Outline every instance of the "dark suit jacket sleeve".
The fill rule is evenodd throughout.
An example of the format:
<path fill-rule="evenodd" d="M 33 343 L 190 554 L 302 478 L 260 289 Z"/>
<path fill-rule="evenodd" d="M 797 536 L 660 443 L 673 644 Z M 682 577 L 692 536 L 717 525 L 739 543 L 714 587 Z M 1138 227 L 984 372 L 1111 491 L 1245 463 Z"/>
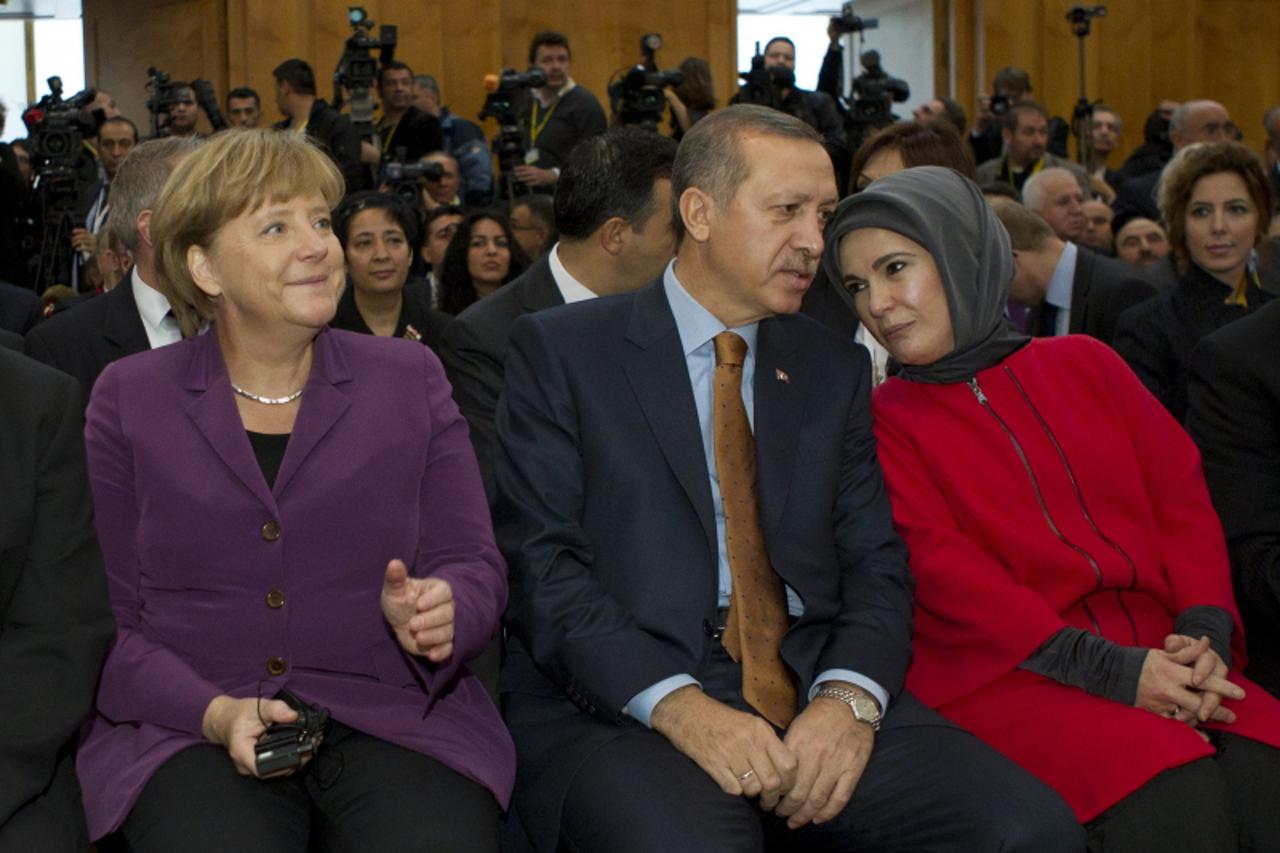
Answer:
<path fill-rule="evenodd" d="M 1235 340 L 1212 336 L 1202 341 L 1193 352 L 1190 367 L 1188 429 L 1201 449 L 1205 476 L 1225 532 L 1238 594 L 1251 610 L 1280 631 L 1280 380 L 1274 376 L 1280 368 L 1273 360 L 1257 359 L 1258 352 L 1234 349 Z M 1269 388 L 1260 372 L 1264 363 L 1274 374 Z"/>
<path fill-rule="evenodd" d="M 499 542 L 510 563 L 511 602 L 507 615 L 507 624 L 528 649 L 537 665 L 581 707 L 605 720 L 620 721 L 622 707 L 640 691 L 688 669 L 666 644 L 638 626 L 628 610 L 599 583 L 592 573 L 592 544 L 580 523 L 587 480 L 580 452 L 577 412 L 568 376 L 536 314 L 523 317 L 514 324 L 506 358 L 505 382 L 496 417 L 495 477 L 499 497 L 494 506 Z"/>
<path fill-rule="evenodd" d="M 148 722 L 200 737 L 205 709 L 222 691 L 199 675 L 184 659 L 169 648 L 148 638 L 141 628 L 137 539 L 139 516 L 131 439 L 122 422 L 127 413 L 121 411 L 119 373 L 112 365 L 98 378 L 88 409 L 85 433 L 89 472 L 112 607 L 118 623 L 117 639 L 105 663 L 97 700 L 98 710 L 113 723 Z"/>
<path fill-rule="evenodd" d="M 826 94 L 833 99 L 838 99 L 844 94 L 840 91 L 843 66 L 843 51 L 841 47 L 830 46 L 825 54 L 820 69 L 816 87 L 816 91 Z"/>
<path fill-rule="evenodd" d="M 492 524 L 463 420 L 450 397 L 450 389 L 438 360 L 427 348 L 421 348 L 426 365 L 428 404 L 433 420 L 427 465 L 421 484 L 421 506 L 431 508 L 430 524 L 422 524 L 422 535 L 415 563 L 424 575 L 447 580 L 452 587 L 455 612 L 455 630 L 452 656 L 435 667 L 428 686 L 448 682 L 465 662 L 478 656 L 496 633 L 507 598 L 506 568 L 494 541 Z"/>
<path fill-rule="evenodd" d="M 906 549 L 893 526 L 892 511 L 877 453 L 870 406 L 871 376 L 866 350 L 859 347 L 853 379 L 859 386 L 852 396 L 842 440 L 840 487 L 834 507 L 833 523 L 840 576 L 840 604 L 827 645 L 819 657 L 816 674 L 830 668 L 848 668 L 873 679 L 893 696 L 901 690 L 911 655 L 911 626 L 913 602 L 913 579 L 907 565 Z"/>
<path fill-rule="evenodd" d="M 71 378 L 56 376 L 39 391 L 44 400 L 40 417 L 32 418 L 38 433 L 33 443 L 36 450 L 33 514 L 25 543 L 0 542 L 0 559 L 11 544 L 26 551 L 8 607 L 0 616 L 0 796 L 0 826 L 51 781 L 60 751 L 89 712 L 98 673 L 114 630 L 86 480 L 82 427 L 83 418 L 78 389 Z M 18 512 L 19 495 L 0 495 L 0 513 Z"/>
<path fill-rule="evenodd" d="M 1115 349 L 1147 388 L 1166 408 L 1170 407 L 1174 391 L 1171 386 L 1176 370 L 1167 334 L 1160 326 L 1160 314 L 1153 310 L 1155 301 L 1149 301 L 1129 309 L 1120 315 L 1112 343 Z"/>
<path fill-rule="evenodd" d="M 493 478 L 494 420 L 503 380 L 503 365 L 485 345 L 481 336 L 468 318 L 460 318 L 446 326 L 441 349 L 441 357 L 453 389 L 453 396 L 470 428 L 470 437 L 485 485 L 487 494 L 494 496 Z"/>

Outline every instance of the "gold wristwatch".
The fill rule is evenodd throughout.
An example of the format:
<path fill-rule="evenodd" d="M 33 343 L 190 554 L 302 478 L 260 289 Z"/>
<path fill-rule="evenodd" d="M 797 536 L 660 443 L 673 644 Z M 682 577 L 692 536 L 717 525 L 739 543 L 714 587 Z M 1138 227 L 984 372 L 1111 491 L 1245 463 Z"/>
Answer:
<path fill-rule="evenodd" d="M 868 693 L 862 690 L 851 689 L 824 682 L 815 695 L 815 698 L 823 697 L 836 699 L 845 703 L 849 706 L 856 720 L 869 725 L 873 731 L 878 732 L 881 724 L 881 712 L 877 701 Z"/>

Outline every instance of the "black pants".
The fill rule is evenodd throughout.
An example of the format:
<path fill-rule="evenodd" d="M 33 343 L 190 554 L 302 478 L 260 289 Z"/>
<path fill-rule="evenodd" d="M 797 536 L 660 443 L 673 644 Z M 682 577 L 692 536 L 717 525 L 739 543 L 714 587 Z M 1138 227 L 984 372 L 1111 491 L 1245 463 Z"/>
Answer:
<path fill-rule="evenodd" d="M 17 810 L 0 828 L 0 853 L 79 853 L 87 849 L 89 842 L 80 789 L 69 754 L 60 761 L 50 785 L 43 793 Z"/>
<path fill-rule="evenodd" d="M 1163 772 L 1087 825 L 1089 853 L 1168 853 L 1172 851 L 1210 851 L 1216 853 L 1280 851 L 1280 750 L 1255 741 L 1215 730 L 1210 735 L 1219 753 Z"/>
<path fill-rule="evenodd" d="M 648 729 L 631 730 L 591 756 L 579 770 L 571 786 L 562 815 L 562 842 L 572 853 L 611 853 L 661 851 L 719 851 L 745 853 L 768 850 L 825 851 L 924 851 L 1053 853 L 1084 850 L 1083 832 L 1065 803 L 1048 787 L 968 733 L 948 723 L 906 694 L 887 713 L 871 758 L 849 804 L 837 818 L 825 824 L 788 831 L 784 820 L 761 810 L 755 801 L 725 794 L 706 773 L 659 734 Z M 742 709 L 739 668 L 720 652 L 702 686 L 708 694 Z"/>
<path fill-rule="evenodd" d="M 207 743 L 183 750 L 161 766 L 148 782 L 117 836 L 126 849 L 138 853 L 256 851 L 263 853 L 363 851 L 497 851 L 498 804 L 488 790 L 433 759 L 335 723 L 315 761 L 290 777 L 266 781 L 239 775 L 224 748 Z"/>

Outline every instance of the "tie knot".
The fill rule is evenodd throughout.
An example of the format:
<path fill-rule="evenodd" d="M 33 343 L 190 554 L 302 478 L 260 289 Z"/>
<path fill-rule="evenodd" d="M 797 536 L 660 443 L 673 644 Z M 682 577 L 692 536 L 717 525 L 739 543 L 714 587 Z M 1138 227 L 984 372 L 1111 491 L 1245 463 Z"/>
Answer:
<path fill-rule="evenodd" d="M 717 335 L 714 339 L 717 366 L 724 365 L 743 366 L 745 358 L 748 348 L 746 341 L 739 335 L 730 331 L 726 331 Z"/>

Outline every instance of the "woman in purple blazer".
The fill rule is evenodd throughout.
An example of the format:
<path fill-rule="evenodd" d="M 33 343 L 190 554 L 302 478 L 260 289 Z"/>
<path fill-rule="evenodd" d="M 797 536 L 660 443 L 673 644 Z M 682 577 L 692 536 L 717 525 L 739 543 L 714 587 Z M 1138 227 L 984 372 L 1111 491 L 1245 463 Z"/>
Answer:
<path fill-rule="evenodd" d="M 94 717 L 86 729 L 77 762 L 92 837 L 111 833 L 135 851 L 496 850 L 497 816 L 507 803 L 515 772 L 512 743 L 482 685 L 466 668 L 494 634 L 506 599 L 505 568 L 493 538 L 477 465 L 440 364 L 430 350 L 415 343 L 328 330 L 344 281 L 343 256 L 328 216 L 341 195 L 342 179 L 326 156 L 296 135 L 238 130 L 215 137 L 177 167 L 155 207 L 151 225 L 162 286 L 186 340 L 112 365 L 99 379 L 89 407 L 86 434 L 93 493 L 119 634 L 105 664 Z M 276 696 L 281 690 L 332 715 L 328 731 L 315 757 L 300 769 L 262 779 L 254 745 L 268 724 L 295 722 L 297 712 Z"/>

